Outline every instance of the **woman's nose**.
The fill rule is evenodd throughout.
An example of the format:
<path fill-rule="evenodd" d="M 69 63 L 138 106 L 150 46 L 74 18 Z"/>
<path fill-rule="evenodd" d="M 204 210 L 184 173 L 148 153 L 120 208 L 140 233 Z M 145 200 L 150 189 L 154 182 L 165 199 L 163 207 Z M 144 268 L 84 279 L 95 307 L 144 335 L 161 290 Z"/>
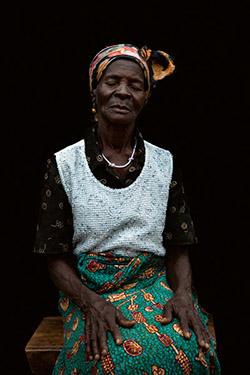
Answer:
<path fill-rule="evenodd" d="M 116 94 L 120 96 L 130 96 L 130 92 L 128 86 L 125 84 L 121 83 L 116 89 Z"/>

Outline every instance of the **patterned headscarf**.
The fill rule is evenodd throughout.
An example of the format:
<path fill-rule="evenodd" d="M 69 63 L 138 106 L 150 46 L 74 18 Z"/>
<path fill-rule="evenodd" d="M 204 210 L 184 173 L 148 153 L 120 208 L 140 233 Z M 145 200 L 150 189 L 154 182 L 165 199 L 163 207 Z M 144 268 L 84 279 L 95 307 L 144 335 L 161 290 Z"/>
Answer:
<path fill-rule="evenodd" d="M 94 90 L 110 63 L 117 59 L 122 58 L 129 59 L 138 63 L 143 70 L 146 86 L 147 96 L 148 96 L 152 88 L 158 80 L 160 80 L 173 73 L 175 67 L 172 58 L 166 52 L 158 50 L 154 51 L 146 47 L 139 48 L 130 44 L 119 44 L 115 45 L 109 46 L 97 53 L 90 64 L 89 73 L 90 91 L 92 96 Z"/>

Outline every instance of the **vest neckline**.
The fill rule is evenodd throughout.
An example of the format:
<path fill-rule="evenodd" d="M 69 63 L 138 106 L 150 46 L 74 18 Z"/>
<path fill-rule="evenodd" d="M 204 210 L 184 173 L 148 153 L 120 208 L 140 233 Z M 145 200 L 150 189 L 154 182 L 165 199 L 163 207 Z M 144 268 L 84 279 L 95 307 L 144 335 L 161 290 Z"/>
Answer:
<path fill-rule="evenodd" d="M 145 173 L 145 172 L 148 167 L 148 163 L 149 155 L 148 144 L 149 143 L 144 140 L 143 139 L 145 150 L 145 157 L 144 164 L 139 175 L 137 177 L 129 186 L 120 188 L 112 188 L 101 183 L 95 176 L 91 170 L 86 157 L 85 146 L 85 142 L 83 138 L 81 142 L 82 147 L 83 159 L 86 170 L 92 181 L 103 189 L 107 191 L 111 191 L 115 193 L 119 194 L 119 191 L 127 191 L 133 189 L 140 181 Z"/>

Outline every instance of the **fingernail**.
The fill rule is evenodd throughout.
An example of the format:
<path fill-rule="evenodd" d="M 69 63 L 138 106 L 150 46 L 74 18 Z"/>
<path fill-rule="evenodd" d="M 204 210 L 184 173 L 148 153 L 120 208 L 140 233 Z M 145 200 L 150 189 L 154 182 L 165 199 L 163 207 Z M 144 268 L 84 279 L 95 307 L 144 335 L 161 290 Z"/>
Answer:
<path fill-rule="evenodd" d="M 163 318 L 161 319 L 161 323 L 165 324 L 163 323 L 168 323 L 168 322 L 167 318 Z"/>
<path fill-rule="evenodd" d="M 100 358 L 98 354 L 96 354 L 95 357 L 96 360 L 100 360 L 98 359 Z"/>
<path fill-rule="evenodd" d="M 208 343 L 205 343 L 205 347 L 208 348 L 210 347 Z"/>
<path fill-rule="evenodd" d="M 93 356 L 89 356 L 89 359 L 92 360 L 93 360 Z"/>
<path fill-rule="evenodd" d="M 116 345 L 117 343 L 118 345 L 122 343 L 122 340 L 121 339 L 117 339 L 116 341 Z"/>
<path fill-rule="evenodd" d="M 185 336 L 186 338 L 190 338 L 191 336 L 190 332 L 185 332 Z"/>
<path fill-rule="evenodd" d="M 104 349 L 103 351 L 102 349 L 102 354 L 103 356 L 107 355 L 107 351 Z"/>

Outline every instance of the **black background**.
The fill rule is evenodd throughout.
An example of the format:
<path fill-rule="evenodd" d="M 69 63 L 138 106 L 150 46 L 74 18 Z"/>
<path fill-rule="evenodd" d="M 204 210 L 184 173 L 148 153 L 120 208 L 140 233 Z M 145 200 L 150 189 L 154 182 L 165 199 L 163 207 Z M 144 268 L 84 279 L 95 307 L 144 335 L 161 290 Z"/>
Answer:
<path fill-rule="evenodd" d="M 89 123 L 91 106 L 88 88 L 88 66 L 94 54 L 107 45 L 123 42 L 167 51 L 175 58 L 176 74 L 159 83 L 140 119 L 140 127 L 145 139 L 160 146 L 169 148 L 178 155 L 183 167 L 184 179 L 199 240 L 199 244 L 192 257 L 195 282 L 199 292 L 201 304 L 214 315 L 218 344 L 218 351 L 224 374 L 247 374 L 247 361 L 246 350 L 248 343 L 247 328 L 249 315 L 246 280 L 248 276 L 247 252 L 249 248 L 249 172 L 250 160 L 248 152 L 246 97 L 247 63 L 249 68 L 247 36 L 246 11 L 240 3 L 235 7 L 221 3 L 211 2 L 165 4 L 161 2 L 141 3 L 116 2 L 98 2 L 75 7 L 68 5 L 30 6 L 13 6 L 6 14 L 6 24 L 3 31 L 5 53 L 3 58 L 5 66 L 2 72 L 8 83 L 5 91 L 7 116 L 4 122 L 2 169 L 4 192 L 2 206 L 5 206 L 2 255 L 3 259 L 3 316 L 2 324 L 6 333 L 2 342 L 4 374 L 30 374 L 24 351 L 24 347 L 41 319 L 45 316 L 57 314 L 57 293 L 48 276 L 43 257 L 32 254 L 42 174 L 46 158 L 53 152 L 80 139 L 83 129 Z"/>

